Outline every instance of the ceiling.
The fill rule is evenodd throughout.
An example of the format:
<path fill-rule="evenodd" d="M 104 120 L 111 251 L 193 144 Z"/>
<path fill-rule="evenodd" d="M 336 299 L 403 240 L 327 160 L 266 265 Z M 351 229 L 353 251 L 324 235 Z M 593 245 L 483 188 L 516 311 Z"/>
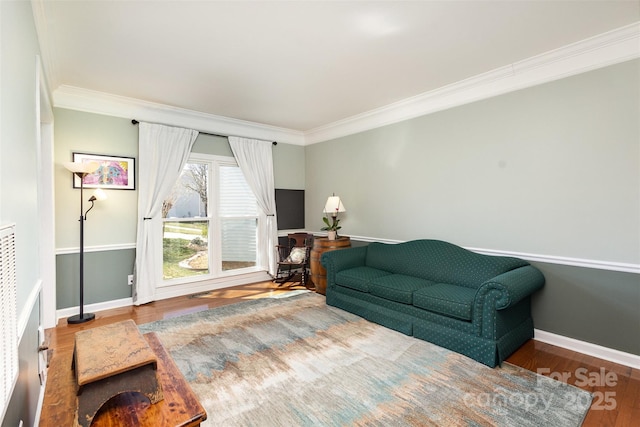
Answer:
<path fill-rule="evenodd" d="M 632 23 L 640 21 L 640 1 L 532 1 L 522 0 L 500 1 L 193 1 L 186 0 L 100 1 L 33 0 L 43 60 L 52 92 L 63 85 L 132 98 L 200 112 L 304 132 L 361 114 Z"/>

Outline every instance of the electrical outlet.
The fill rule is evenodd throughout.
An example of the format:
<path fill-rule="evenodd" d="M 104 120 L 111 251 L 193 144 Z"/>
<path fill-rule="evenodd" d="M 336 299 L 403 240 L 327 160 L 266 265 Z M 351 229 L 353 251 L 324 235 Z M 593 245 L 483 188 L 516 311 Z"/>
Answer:
<path fill-rule="evenodd" d="M 128 275 L 128 285 L 131 286 L 133 285 L 133 275 Z"/>

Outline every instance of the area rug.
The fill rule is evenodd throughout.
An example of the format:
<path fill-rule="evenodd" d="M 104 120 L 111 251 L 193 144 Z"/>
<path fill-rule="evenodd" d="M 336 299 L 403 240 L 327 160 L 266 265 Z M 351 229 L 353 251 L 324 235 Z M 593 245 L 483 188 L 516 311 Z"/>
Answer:
<path fill-rule="evenodd" d="M 492 369 L 464 356 L 372 323 L 342 310 L 325 305 L 325 298 L 313 292 L 285 298 L 253 300 L 138 326 L 142 332 L 156 332 L 206 409 L 209 418 L 204 425 L 219 426 L 575 426 L 580 425 L 591 403 L 591 394 L 577 388 L 508 364 Z"/>

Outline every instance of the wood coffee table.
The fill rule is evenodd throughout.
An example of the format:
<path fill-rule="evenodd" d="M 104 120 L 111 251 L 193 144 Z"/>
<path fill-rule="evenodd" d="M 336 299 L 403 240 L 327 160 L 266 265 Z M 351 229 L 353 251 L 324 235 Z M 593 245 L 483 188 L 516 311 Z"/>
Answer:
<path fill-rule="evenodd" d="M 129 391 L 118 394 L 107 401 L 94 416 L 90 425 L 94 427 L 112 427 L 121 426 L 154 427 L 199 426 L 207 417 L 206 412 L 168 353 L 163 347 L 155 333 L 146 333 L 143 337 L 156 359 L 156 377 L 165 398 L 153 404 L 141 393 Z M 54 357 L 51 362 L 50 371 L 56 375 L 48 377 L 40 421 L 40 427 L 56 427 L 77 425 L 77 418 L 74 414 L 74 410 L 77 406 L 77 394 L 78 387 L 74 371 L 71 367 L 73 358 L 70 351 L 63 356 Z M 93 346 L 96 352 L 105 346 L 99 343 Z M 81 393 L 87 391 L 86 386 Z"/>
<path fill-rule="evenodd" d="M 84 427 L 89 427 L 95 415 L 102 406 L 113 397 L 125 392 L 137 392 L 146 396 L 153 405 L 163 399 L 162 389 L 156 377 L 157 360 L 155 355 L 133 321 L 129 320 L 82 331 L 76 333 L 72 366 L 74 370 L 77 388 L 77 424 Z"/>

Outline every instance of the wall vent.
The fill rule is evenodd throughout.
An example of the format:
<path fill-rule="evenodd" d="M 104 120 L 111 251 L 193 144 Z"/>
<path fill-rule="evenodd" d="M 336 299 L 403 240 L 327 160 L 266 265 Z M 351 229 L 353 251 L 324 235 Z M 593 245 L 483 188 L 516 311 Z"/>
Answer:
<path fill-rule="evenodd" d="M 0 377 L 0 408 L 2 412 L 0 419 L 4 418 L 18 374 L 18 348 L 17 325 L 17 303 L 16 299 L 17 291 L 16 267 L 15 224 L 0 226 Z"/>

